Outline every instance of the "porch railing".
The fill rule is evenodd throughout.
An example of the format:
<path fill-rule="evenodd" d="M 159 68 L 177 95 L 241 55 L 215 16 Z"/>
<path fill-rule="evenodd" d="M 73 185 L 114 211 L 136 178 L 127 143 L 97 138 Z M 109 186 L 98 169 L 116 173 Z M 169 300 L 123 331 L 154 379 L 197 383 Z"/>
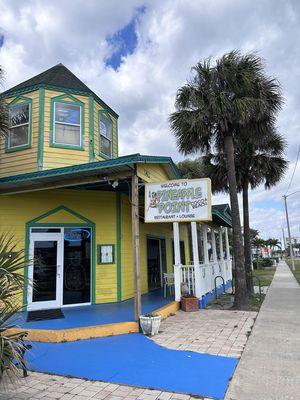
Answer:
<path fill-rule="evenodd" d="M 232 279 L 232 260 L 219 260 L 216 262 L 210 262 L 207 264 L 202 263 L 198 266 L 194 265 L 174 265 L 175 296 L 176 300 L 180 299 L 181 295 L 186 294 L 196 295 L 198 298 L 210 292 L 215 288 L 215 277 L 222 276 L 225 283 Z M 217 283 L 218 287 L 221 283 L 221 279 Z"/>

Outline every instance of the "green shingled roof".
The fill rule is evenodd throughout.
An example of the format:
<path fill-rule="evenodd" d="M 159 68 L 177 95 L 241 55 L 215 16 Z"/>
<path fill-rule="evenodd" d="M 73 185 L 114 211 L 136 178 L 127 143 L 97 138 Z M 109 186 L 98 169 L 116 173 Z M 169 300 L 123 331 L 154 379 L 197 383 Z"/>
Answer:
<path fill-rule="evenodd" d="M 78 94 L 83 93 L 81 94 L 91 95 L 101 104 L 113 114 L 118 117 L 115 111 L 113 110 L 105 103 L 86 85 L 74 74 L 70 71 L 67 67 L 60 63 L 33 77 L 7 90 L 0 95 L 3 96 L 9 96 L 14 95 L 19 93 L 23 93 L 42 87 L 51 88 L 59 90 L 67 90 Z"/>
<path fill-rule="evenodd" d="M 213 222 L 217 224 L 219 226 L 232 227 L 231 211 L 230 208 L 229 204 L 220 204 L 216 205 L 212 205 L 212 216 Z"/>

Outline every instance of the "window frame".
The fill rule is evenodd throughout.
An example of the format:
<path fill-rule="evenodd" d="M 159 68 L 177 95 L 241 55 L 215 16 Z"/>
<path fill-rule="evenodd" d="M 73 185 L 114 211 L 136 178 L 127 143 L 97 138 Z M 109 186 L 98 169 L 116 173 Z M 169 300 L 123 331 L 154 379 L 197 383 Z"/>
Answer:
<path fill-rule="evenodd" d="M 112 159 L 113 157 L 114 135 L 114 122 L 112 118 L 108 112 L 103 110 L 99 110 L 98 113 L 98 155 L 106 159 Z M 101 151 L 101 137 L 103 136 L 100 132 L 100 123 L 102 116 L 104 116 L 110 120 L 112 128 L 112 138 L 110 139 L 106 137 L 105 138 L 111 142 L 111 147 L 110 156 L 109 156 Z"/>
<path fill-rule="evenodd" d="M 67 100 L 61 99 L 61 95 L 57 97 L 51 98 L 50 125 L 51 123 L 50 130 L 50 147 L 61 148 L 65 149 L 78 150 L 84 150 L 84 108 L 85 104 L 77 99 L 75 101 L 71 100 Z M 78 106 L 80 109 L 79 113 L 80 117 L 79 133 L 80 137 L 80 145 L 57 143 L 55 141 L 55 127 L 56 123 L 60 123 L 60 122 L 56 122 L 55 118 L 56 104 L 66 104 Z M 73 124 L 61 123 L 63 125 L 78 126 L 78 124 Z"/>
<path fill-rule="evenodd" d="M 26 144 L 11 147 L 9 146 L 10 138 L 10 126 L 8 129 L 8 135 L 6 135 L 5 142 L 5 152 L 7 153 L 19 151 L 31 148 L 32 146 L 32 99 L 30 98 L 22 98 L 20 102 L 18 97 L 12 101 L 12 102 L 8 104 L 8 112 L 9 114 L 11 108 L 19 106 L 28 105 L 29 107 L 29 111 L 28 115 L 29 115 L 28 123 L 26 124 L 22 124 L 14 126 L 15 127 L 21 126 L 28 125 L 28 139 Z"/>

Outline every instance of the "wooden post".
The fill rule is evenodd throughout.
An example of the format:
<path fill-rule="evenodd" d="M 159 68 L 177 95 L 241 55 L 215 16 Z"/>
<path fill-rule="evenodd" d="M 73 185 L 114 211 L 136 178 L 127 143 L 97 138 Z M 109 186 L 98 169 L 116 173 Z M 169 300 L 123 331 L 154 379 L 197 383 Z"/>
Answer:
<path fill-rule="evenodd" d="M 139 203 L 138 182 L 138 178 L 135 172 L 132 177 L 131 192 L 131 197 L 132 219 L 132 237 L 134 257 L 134 286 L 135 290 L 134 303 L 134 308 L 135 320 L 138 321 L 141 314 L 141 288 L 140 277 L 139 242 Z"/>
<path fill-rule="evenodd" d="M 173 230 L 174 252 L 174 279 L 175 295 L 175 299 L 176 301 L 180 301 L 181 295 L 181 285 L 180 266 L 181 262 L 180 253 L 180 244 L 179 227 L 179 223 L 174 221 L 173 226 Z"/>

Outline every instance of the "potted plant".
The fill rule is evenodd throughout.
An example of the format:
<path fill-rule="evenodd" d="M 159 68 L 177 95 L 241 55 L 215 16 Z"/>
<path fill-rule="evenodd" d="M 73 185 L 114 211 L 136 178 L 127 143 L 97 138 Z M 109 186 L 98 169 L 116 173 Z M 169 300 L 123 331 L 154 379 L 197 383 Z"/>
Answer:
<path fill-rule="evenodd" d="M 158 314 L 148 313 L 140 316 L 140 324 L 143 334 L 152 336 L 157 334 L 159 331 L 159 329 L 161 321 L 161 315 Z"/>
<path fill-rule="evenodd" d="M 191 295 L 183 295 L 181 298 L 181 309 L 186 312 L 191 312 L 200 310 L 199 309 L 199 298 L 195 296 Z"/>

